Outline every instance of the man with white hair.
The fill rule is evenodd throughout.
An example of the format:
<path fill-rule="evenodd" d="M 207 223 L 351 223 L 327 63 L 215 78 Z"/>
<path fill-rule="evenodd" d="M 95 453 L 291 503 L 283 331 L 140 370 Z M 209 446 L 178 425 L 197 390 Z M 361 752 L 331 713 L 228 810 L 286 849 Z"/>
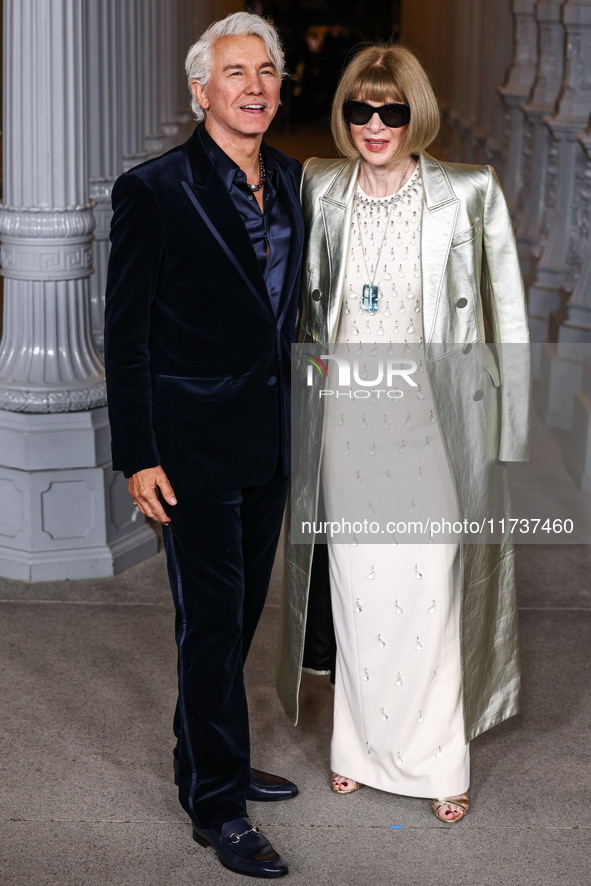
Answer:
<path fill-rule="evenodd" d="M 287 866 L 247 817 L 246 800 L 284 800 L 298 793 L 293 782 L 250 768 L 249 724 L 242 668 L 265 601 L 284 507 L 289 463 L 290 344 L 294 335 L 303 235 L 299 196 L 299 164 L 261 141 L 278 108 L 284 57 L 276 31 L 260 16 L 239 12 L 211 26 L 190 49 L 185 64 L 198 126 L 187 143 L 120 176 L 113 190 L 112 248 L 107 289 L 105 351 L 114 467 L 125 472 L 133 502 L 143 514 L 161 523 L 176 614 L 179 691 L 175 722 L 175 774 L 181 804 L 192 819 L 194 840 L 213 847 L 226 867 L 242 873 L 269 878 L 287 874 Z"/>

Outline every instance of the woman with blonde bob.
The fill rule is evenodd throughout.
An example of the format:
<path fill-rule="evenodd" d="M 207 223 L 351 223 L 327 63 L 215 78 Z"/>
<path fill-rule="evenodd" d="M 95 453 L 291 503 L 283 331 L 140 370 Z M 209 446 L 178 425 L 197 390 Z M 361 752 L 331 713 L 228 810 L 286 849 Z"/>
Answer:
<path fill-rule="evenodd" d="M 493 168 L 440 162 L 424 151 L 439 133 L 439 109 L 428 76 L 413 52 L 399 45 L 372 45 L 357 53 L 344 72 L 332 104 L 332 132 L 341 160 L 310 159 L 304 166 L 301 193 L 307 232 L 298 338 L 308 363 L 319 357 L 327 373 L 309 371 L 308 408 L 300 410 L 299 467 L 292 480 L 277 686 L 288 715 L 297 723 L 301 667 L 328 673 L 317 606 L 311 607 L 321 570 L 315 558 L 313 595 L 309 595 L 317 528 L 318 500 L 322 494 L 326 520 L 338 522 L 352 501 L 361 521 L 385 500 L 409 518 L 417 511 L 454 522 L 489 515 L 491 506 L 506 508 L 504 463 L 527 459 L 529 398 L 528 327 L 522 281 L 509 214 Z M 469 741 L 518 711 L 519 672 L 513 550 L 507 539 L 483 544 L 465 529 L 439 543 L 390 531 L 379 539 L 327 535 L 330 594 L 336 644 L 335 700 L 331 760 L 333 791 L 347 794 L 364 785 L 403 795 L 430 798 L 435 816 L 447 823 L 460 821 L 469 809 Z M 379 399 L 376 389 L 361 400 L 338 389 L 336 351 L 361 364 L 382 349 L 411 368 L 412 377 Z M 511 365 L 502 355 L 505 344 L 524 343 L 517 383 L 509 383 Z M 314 532 L 302 539 L 293 533 L 311 522 Z M 487 345 L 485 331 L 500 347 L 497 354 Z M 369 377 L 366 363 L 358 374 Z"/>

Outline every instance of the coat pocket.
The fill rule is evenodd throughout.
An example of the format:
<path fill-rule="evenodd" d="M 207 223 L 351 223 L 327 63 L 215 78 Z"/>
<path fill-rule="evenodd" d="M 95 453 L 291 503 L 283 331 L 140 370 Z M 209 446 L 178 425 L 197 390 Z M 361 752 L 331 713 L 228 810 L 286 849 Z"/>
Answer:
<path fill-rule="evenodd" d="M 175 400 L 194 397 L 200 400 L 223 400 L 232 398 L 232 377 L 185 377 L 166 375 L 159 375 L 157 381 L 158 395 L 165 398 L 169 397 Z"/>
<path fill-rule="evenodd" d="M 484 344 L 484 351 L 485 367 L 495 387 L 500 387 L 501 383 L 499 370 L 495 359 L 489 348 Z"/>
<path fill-rule="evenodd" d="M 478 217 L 473 223 L 472 226 L 454 235 L 452 242 L 452 248 L 460 246 L 475 239 L 480 230 L 481 221 Z"/>

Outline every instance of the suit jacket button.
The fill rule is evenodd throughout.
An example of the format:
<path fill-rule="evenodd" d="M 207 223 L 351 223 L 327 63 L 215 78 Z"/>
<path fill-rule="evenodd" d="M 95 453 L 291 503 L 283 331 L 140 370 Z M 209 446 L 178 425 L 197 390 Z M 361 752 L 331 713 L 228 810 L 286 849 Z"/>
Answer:
<path fill-rule="evenodd" d="M 321 299 L 321 293 L 319 289 L 314 289 L 311 294 L 313 300 L 318 301 Z"/>
<path fill-rule="evenodd" d="M 461 308 L 465 307 L 468 303 L 468 300 L 464 297 L 460 297 L 462 298 L 458 298 L 456 302 L 456 306 L 457 308 Z"/>
<path fill-rule="evenodd" d="M 472 349 L 472 345 L 469 343 L 467 343 L 462 349 L 464 354 L 468 354 L 471 350 Z"/>
<path fill-rule="evenodd" d="M 268 386 L 273 386 L 277 383 L 277 379 L 276 376 L 270 376 L 267 382 Z"/>
<path fill-rule="evenodd" d="M 473 395 L 473 400 L 478 401 L 482 399 L 484 395 L 482 390 L 478 389 Z"/>

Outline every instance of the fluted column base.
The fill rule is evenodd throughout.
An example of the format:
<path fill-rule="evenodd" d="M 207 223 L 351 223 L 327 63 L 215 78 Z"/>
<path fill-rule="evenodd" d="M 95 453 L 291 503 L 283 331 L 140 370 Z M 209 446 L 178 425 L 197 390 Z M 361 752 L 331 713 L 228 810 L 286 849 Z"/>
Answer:
<path fill-rule="evenodd" d="M 92 273 L 92 235 L 95 225 L 92 201 L 85 204 L 53 208 L 0 205 L 0 224 L 2 273 L 5 278 L 3 336 L 0 345 L 0 409 L 22 412 L 65 412 L 96 408 L 106 403 L 103 363 L 94 343 L 90 330 L 90 277 Z"/>
<path fill-rule="evenodd" d="M 583 375 L 581 388 L 575 394 L 570 445 L 567 460 L 567 467 L 582 491 L 587 494 L 591 494 L 591 353 L 583 360 Z"/>
<path fill-rule="evenodd" d="M 541 347 L 540 379 L 537 394 L 537 406 L 546 425 L 567 430 L 571 430 L 575 395 L 581 387 L 583 375 L 583 361 L 591 352 L 591 322 L 587 328 L 576 325 L 568 320 L 562 320 L 563 312 L 560 310 L 552 313 L 550 322 L 557 328 L 552 333 L 559 341 L 544 343 Z"/>
<path fill-rule="evenodd" d="M 560 293 L 568 278 L 568 258 L 573 228 L 581 197 L 577 192 L 576 184 L 583 156 L 577 136 L 577 125 L 560 118 L 545 118 L 551 135 L 551 149 L 548 156 L 547 187 L 545 198 L 545 214 L 540 240 L 532 252 L 532 273 L 526 276 L 531 333 L 533 341 L 546 341 L 549 315 L 561 306 Z"/>
<path fill-rule="evenodd" d="M 115 178 L 110 178 L 90 179 L 90 192 L 95 204 L 94 208 L 95 226 L 93 248 L 93 260 L 95 272 L 90 279 L 91 325 L 93 337 L 98 351 L 102 354 L 104 350 L 104 303 L 108 262 L 110 247 L 109 233 L 112 216 L 111 193 Z"/>
<path fill-rule="evenodd" d="M 522 186 L 523 176 L 522 156 L 523 152 L 525 122 L 521 106 L 528 98 L 528 94 L 516 93 L 504 87 L 499 87 L 499 92 L 506 106 L 505 115 L 505 132 L 503 141 L 507 152 L 504 165 L 502 184 L 510 211 L 514 218 Z"/>
<path fill-rule="evenodd" d="M 532 273 L 532 252 L 541 235 L 544 215 L 546 196 L 546 183 L 550 146 L 550 135 L 547 127 L 543 120 L 548 111 L 547 107 L 537 108 L 526 104 L 523 109 L 527 123 L 524 157 L 524 188 L 523 205 L 519 208 L 519 220 L 516 232 L 517 243 L 523 273 L 526 275 Z"/>
<path fill-rule="evenodd" d="M 125 478 L 111 469 L 109 448 L 110 436 L 106 407 L 85 412 L 37 415 L 0 412 L 0 493 L 3 503 L 0 513 L 0 576 L 35 581 L 93 578 L 115 574 L 155 554 L 158 546 L 156 534 L 130 502 Z"/>
<path fill-rule="evenodd" d="M 106 404 L 104 367 L 90 333 L 88 280 L 34 281 L 6 279 L 5 284 L 5 325 L 0 356 L 0 409 L 29 413 L 50 413 L 71 412 L 97 408 Z"/>

